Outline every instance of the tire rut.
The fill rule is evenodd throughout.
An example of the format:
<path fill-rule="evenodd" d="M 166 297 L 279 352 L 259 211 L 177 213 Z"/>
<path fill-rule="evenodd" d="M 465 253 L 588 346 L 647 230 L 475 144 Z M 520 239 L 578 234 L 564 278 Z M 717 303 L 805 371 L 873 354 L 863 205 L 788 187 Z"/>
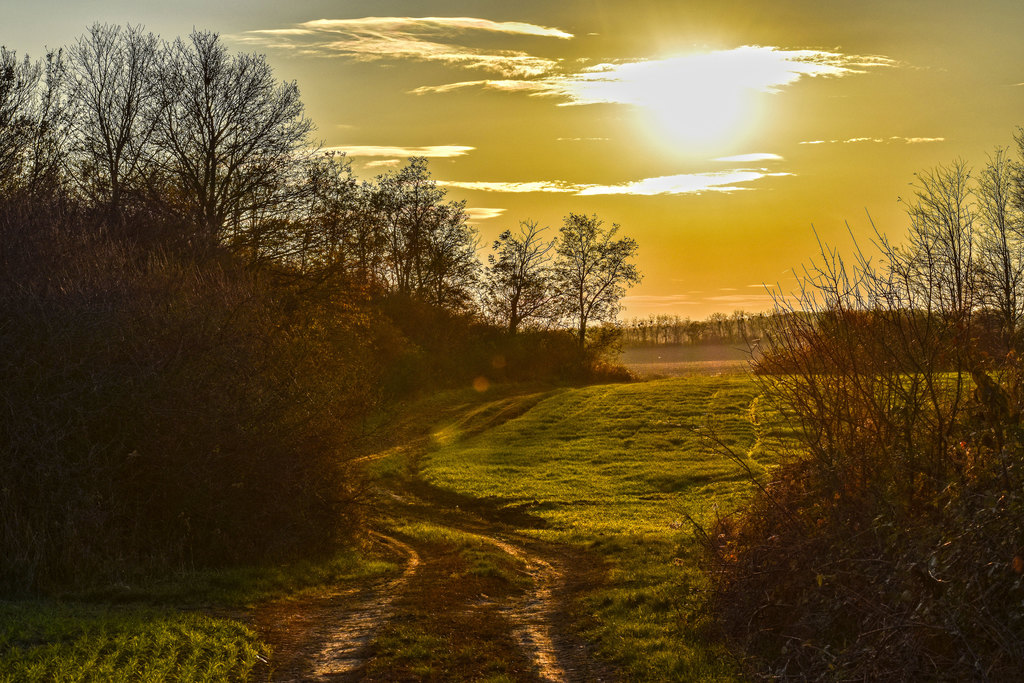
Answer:
<path fill-rule="evenodd" d="M 294 600 L 280 600 L 259 608 L 254 615 L 254 624 L 273 648 L 272 664 L 256 674 L 256 679 L 274 681 L 304 681 L 343 680 L 364 664 L 366 651 L 377 632 L 390 618 L 394 599 L 401 594 L 421 563 L 420 555 L 408 544 L 379 532 L 371 532 L 374 541 L 396 554 L 405 555 L 405 567 L 398 577 L 361 587 L 341 590 Z"/>

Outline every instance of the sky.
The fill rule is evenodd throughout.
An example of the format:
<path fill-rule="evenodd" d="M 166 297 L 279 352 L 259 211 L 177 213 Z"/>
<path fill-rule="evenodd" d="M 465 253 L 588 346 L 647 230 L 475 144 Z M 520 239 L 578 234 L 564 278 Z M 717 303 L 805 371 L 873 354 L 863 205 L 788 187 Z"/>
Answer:
<path fill-rule="evenodd" d="M 429 156 L 433 175 L 453 199 L 465 199 L 484 255 L 497 235 L 529 218 L 549 227 L 552 237 L 568 212 L 594 214 L 637 240 L 643 281 L 624 299 L 624 318 L 669 314 L 701 318 L 713 312 L 758 311 L 771 307 L 771 290 L 789 292 L 801 267 L 818 252 L 818 239 L 849 253 L 855 240 L 869 250 L 874 228 L 898 240 L 908 225 L 900 198 L 913 195 L 914 173 L 961 158 L 979 168 L 997 146 L 1012 146 L 1016 128 L 1024 123 L 1024 3 L 1014 0 L 956 2 L 776 0 L 772 2 L 716 0 L 546 1 L 250 0 L 246 2 L 86 0 L 0 0 L 0 45 L 34 56 L 72 42 L 93 22 L 140 24 L 167 39 L 198 29 L 216 31 L 237 51 L 264 53 L 280 79 L 297 81 L 322 145 L 348 152 L 358 175 L 367 179 L 397 166 L 409 155 Z"/>

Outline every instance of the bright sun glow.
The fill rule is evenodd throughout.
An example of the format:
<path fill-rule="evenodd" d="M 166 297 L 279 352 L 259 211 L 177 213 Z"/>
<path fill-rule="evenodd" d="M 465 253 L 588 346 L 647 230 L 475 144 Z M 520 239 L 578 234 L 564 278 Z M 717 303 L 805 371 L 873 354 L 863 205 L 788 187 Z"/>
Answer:
<path fill-rule="evenodd" d="M 844 75 L 869 65 L 863 61 L 874 58 L 849 58 L 837 53 L 783 50 L 771 47 L 746 46 L 740 48 L 626 63 L 597 65 L 574 77 L 562 86 L 576 104 L 599 102 L 629 103 L 641 107 L 658 125 L 661 137 L 685 146 L 706 149 L 726 145 L 757 123 L 756 93 L 774 93 L 804 77 Z"/>

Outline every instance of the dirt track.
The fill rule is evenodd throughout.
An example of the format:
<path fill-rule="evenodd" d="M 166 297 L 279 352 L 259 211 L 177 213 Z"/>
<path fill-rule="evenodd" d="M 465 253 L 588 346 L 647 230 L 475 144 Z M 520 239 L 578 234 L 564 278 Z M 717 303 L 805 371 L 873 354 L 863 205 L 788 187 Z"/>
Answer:
<path fill-rule="evenodd" d="M 489 663 L 459 661 L 451 670 L 430 670 L 427 674 L 391 665 L 375 644 L 379 636 L 411 623 L 421 623 L 424 630 L 445 633 L 448 641 L 486 640 L 486 649 L 463 647 L 482 659 L 501 660 L 505 674 L 518 680 L 566 682 L 615 680 L 612 670 L 593 658 L 590 647 L 575 635 L 572 595 L 585 581 L 594 566 L 564 548 L 551 547 L 517 533 L 500 512 L 489 508 L 483 503 L 436 490 L 416 478 L 395 480 L 377 492 L 382 518 L 422 520 L 457 531 L 507 555 L 521 570 L 524 588 L 514 590 L 494 583 L 477 586 L 452 569 L 458 558 L 435 545 L 400 536 L 382 525 L 369 538 L 378 549 L 402 565 L 401 575 L 385 580 L 262 605 L 254 611 L 252 623 L 274 650 L 270 664 L 257 674 L 257 680 L 473 680 Z M 369 455 L 359 460 L 360 467 L 376 458 Z M 414 471 L 418 454 L 413 453 L 409 463 Z"/>

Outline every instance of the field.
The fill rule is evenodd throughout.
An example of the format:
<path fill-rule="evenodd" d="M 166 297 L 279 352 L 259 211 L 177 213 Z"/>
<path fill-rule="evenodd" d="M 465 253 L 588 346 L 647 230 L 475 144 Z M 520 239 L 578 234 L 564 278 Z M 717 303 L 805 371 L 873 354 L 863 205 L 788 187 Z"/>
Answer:
<path fill-rule="evenodd" d="M 728 345 L 701 345 L 697 346 L 681 345 L 661 345 L 650 347 L 632 347 L 624 349 L 618 360 L 635 375 L 645 379 L 667 377 L 699 375 L 741 374 L 747 370 L 751 356 L 747 349 Z"/>
<path fill-rule="evenodd" d="M 0 607 L 0 680 L 94 680 L 142 675 L 173 680 L 289 679 L 340 676 L 363 680 L 426 679 L 461 680 L 721 680 L 736 677 L 735 663 L 714 637 L 702 609 L 702 586 L 692 525 L 732 511 L 752 489 L 747 473 L 721 451 L 731 448 L 756 475 L 770 467 L 783 442 L 748 376 L 718 372 L 633 383 L 572 388 L 493 387 L 482 393 L 471 390 L 436 395 L 410 405 L 390 422 L 382 443 L 358 464 L 368 477 L 372 527 L 362 552 L 307 566 L 209 574 L 156 585 L 114 588 L 65 603 L 9 603 Z M 717 446 L 698 433 L 711 429 Z"/>
<path fill-rule="evenodd" d="M 702 521 L 731 510 L 750 491 L 750 483 L 739 467 L 695 432 L 711 417 L 720 441 L 740 454 L 752 454 L 748 463 L 756 473 L 771 462 L 758 445 L 760 419 L 755 387 L 744 375 L 717 376 L 695 376 L 634 384 L 598 386 L 555 392 L 519 417 L 480 434 L 430 453 L 423 461 L 422 476 L 433 485 L 542 519 L 542 526 L 525 532 L 550 543 L 580 548 L 597 555 L 607 568 L 601 582 L 580 594 L 580 613 L 588 614 L 586 636 L 599 644 L 599 654 L 621 667 L 631 680 L 719 678 L 731 674 L 729 659 L 704 632 L 700 607 L 701 576 L 694 568 L 693 530 L 688 518 Z"/>

